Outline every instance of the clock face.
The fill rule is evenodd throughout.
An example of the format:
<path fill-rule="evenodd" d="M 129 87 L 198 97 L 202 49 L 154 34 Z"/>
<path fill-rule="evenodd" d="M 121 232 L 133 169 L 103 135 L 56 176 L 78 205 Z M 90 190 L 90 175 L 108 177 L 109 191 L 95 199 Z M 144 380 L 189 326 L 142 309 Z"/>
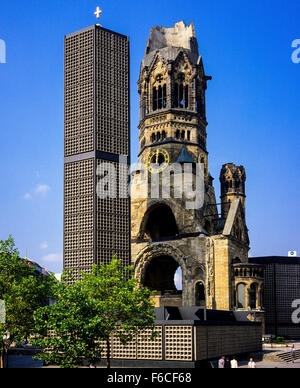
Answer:
<path fill-rule="evenodd" d="M 209 176 L 209 168 L 207 155 L 205 153 L 201 153 L 198 160 L 199 164 L 204 164 L 204 174 L 205 178 L 208 178 Z"/>
<path fill-rule="evenodd" d="M 168 166 L 170 162 L 170 158 L 169 153 L 165 150 L 159 148 L 151 152 L 147 160 L 147 167 L 149 171 L 150 172 L 156 174 L 163 172 Z"/>

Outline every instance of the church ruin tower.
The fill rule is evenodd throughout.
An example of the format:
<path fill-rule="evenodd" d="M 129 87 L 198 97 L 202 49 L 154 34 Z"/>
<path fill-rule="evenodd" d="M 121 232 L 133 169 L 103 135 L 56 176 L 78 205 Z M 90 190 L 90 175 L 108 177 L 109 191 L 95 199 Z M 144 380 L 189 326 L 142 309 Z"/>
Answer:
<path fill-rule="evenodd" d="M 198 46 L 193 23 L 188 27 L 181 21 L 172 28 L 156 27 L 152 28 L 141 67 L 140 79 L 138 83 L 140 98 L 140 140 L 141 152 L 146 146 L 167 138 L 197 144 L 206 154 L 206 129 L 205 92 L 207 88 L 207 81 L 212 78 L 205 75 L 202 59 L 199 55 Z M 163 124 L 163 131 L 153 131 L 153 117 L 161 117 L 162 112 L 173 112 L 172 116 L 165 117 Z"/>
<path fill-rule="evenodd" d="M 226 183 L 228 174 L 222 172 L 222 215 L 220 215 L 213 185 L 214 180 L 209 171 L 209 162 L 207 144 L 206 95 L 208 81 L 213 78 L 206 75 L 202 58 L 199 54 L 198 44 L 193 23 L 188 26 L 182 21 L 171 28 L 161 27 L 152 28 L 141 67 L 138 87 L 140 98 L 140 113 L 139 134 L 140 150 L 138 162 L 132 174 L 131 213 L 132 260 L 136 276 L 142 284 L 157 292 L 156 306 L 205 306 L 211 309 L 229 310 L 235 308 L 235 282 L 232 270 L 232 263 L 248 263 L 249 244 L 245 220 L 245 210 L 244 191 L 245 175 L 241 168 L 227 168 L 232 171 L 235 190 L 232 194 Z M 188 167 L 184 174 L 184 181 L 192 186 L 195 193 L 203 193 L 201 206 L 189 207 L 190 199 L 189 193 L 184 192 L 182 196 L 178 196 L 178 189 L 182 183 L 178 169 Z M 180 266 L 182 273 L 182 288 L 176 287 L 174 276 Z M 201 180 L 196 173 L 200 165 L 202 170 Z M 169 174 L 170 184 L 166 184 L 164 177 Z M 238 179 L 241 185 L 237 191 Z M 223 207 L 230 202 L 227 208 Z"/>
<path fill-rule="evenodd" d="M 245 215 L 246 206 L 245 202 L 246 198 L 245 190 L 246 174 L 244 166 L 237 166 L 231 162 L 227 164 L 223 165 L 220 176 L 221 188 L 222 215 L 222 219 L 226 219 L 233 199 L 235 198 L 239 198 Z"/>

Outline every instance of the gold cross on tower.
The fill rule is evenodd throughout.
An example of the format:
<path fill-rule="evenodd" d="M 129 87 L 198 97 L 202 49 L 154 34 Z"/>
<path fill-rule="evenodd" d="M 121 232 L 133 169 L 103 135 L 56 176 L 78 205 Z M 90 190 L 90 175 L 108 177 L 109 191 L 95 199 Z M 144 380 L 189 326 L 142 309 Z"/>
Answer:
<path fill-rule="evenodd" d="M 102 11 L 98 5 L 96 11 L 94 14 L 99 21 L 99 19 L 102 13 Z M 99 23 L 98 25 L 100 25 Z"/>

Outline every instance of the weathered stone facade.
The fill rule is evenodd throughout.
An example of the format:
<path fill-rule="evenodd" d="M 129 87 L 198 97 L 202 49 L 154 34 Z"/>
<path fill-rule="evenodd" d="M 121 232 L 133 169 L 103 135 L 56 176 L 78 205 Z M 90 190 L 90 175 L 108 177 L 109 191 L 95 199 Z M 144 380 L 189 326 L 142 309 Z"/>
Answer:
<path fill-rule="evenodd" d="M 213 183 L 214 179 L 209 173 L 207 142 L 207 127 L 205 94 L 210 77 L 206 75 L 199 51 L 193 24 L 187 26 L 182 21 L 173 28 L 154 27 L 151 31 L 142 65 L 138 85 L 140 97 L 140 147 L 139 162 L 133 173 L 132 180 L 132 261 L 135 267 L 136 275 L 144 285 L 158 291 L 156 301 L 157 306 L 205 306 L 210 309 L 229 310 L 238 308 L 236 295 L 240 279 L 235 279 L 234 264 L 248 264 L 249 241 L 245 207 L 245 186 L 246 176 L 244 168 L 229 164 L 223 166 L 220 177 L 221 187 L 221 204 L 217 204 Z M 182 197 L 175 196 L 179 184 L 177 171 L 171 171 L 174 163 L 181 166 L 191 165 L 190 171 L 185 174 L 187 181 L 197 187 L 195 169 L 197 165 L 203 166 L 204 190 L 203 206 L 195 209 L 188 208 L 189 193 L 185 192 Z M 174 275 L 180 265 L 182 272 L 182 292 L 175 290 Z M 162 176 L 161 167 L 170 173 L 170 194 Z M 260 279 L 253 277 L 246 280 L 257 285 L 257 292 L 263 288 Z M 148 172 L 153 162 L 157 168 L 157 174 Z M 257 303 L 257 309 L 261 309 L 261 305 Z M 248 309 L 247 302 L 243 308 Z"/>

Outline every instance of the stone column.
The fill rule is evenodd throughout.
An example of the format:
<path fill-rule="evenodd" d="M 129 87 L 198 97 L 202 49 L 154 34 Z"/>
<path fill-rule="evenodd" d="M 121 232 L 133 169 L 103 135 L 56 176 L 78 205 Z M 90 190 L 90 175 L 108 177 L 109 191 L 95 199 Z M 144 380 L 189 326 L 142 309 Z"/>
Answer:
<path fill-rule="evenodd" d="M 252 310 L 250 306 L 250 288 L 249 284 L 246 288 L 245 294 L 246 302 L 246 309 L 250 311 L 251 310 Z"/>
<path fill-rule="evenodd" d="M 259 311 L 263 310 L 262 301 L 262 285 L 259 286 L 261 287 L 257 287 L 257 304 L 258 310 L 261 310 Z"/>

